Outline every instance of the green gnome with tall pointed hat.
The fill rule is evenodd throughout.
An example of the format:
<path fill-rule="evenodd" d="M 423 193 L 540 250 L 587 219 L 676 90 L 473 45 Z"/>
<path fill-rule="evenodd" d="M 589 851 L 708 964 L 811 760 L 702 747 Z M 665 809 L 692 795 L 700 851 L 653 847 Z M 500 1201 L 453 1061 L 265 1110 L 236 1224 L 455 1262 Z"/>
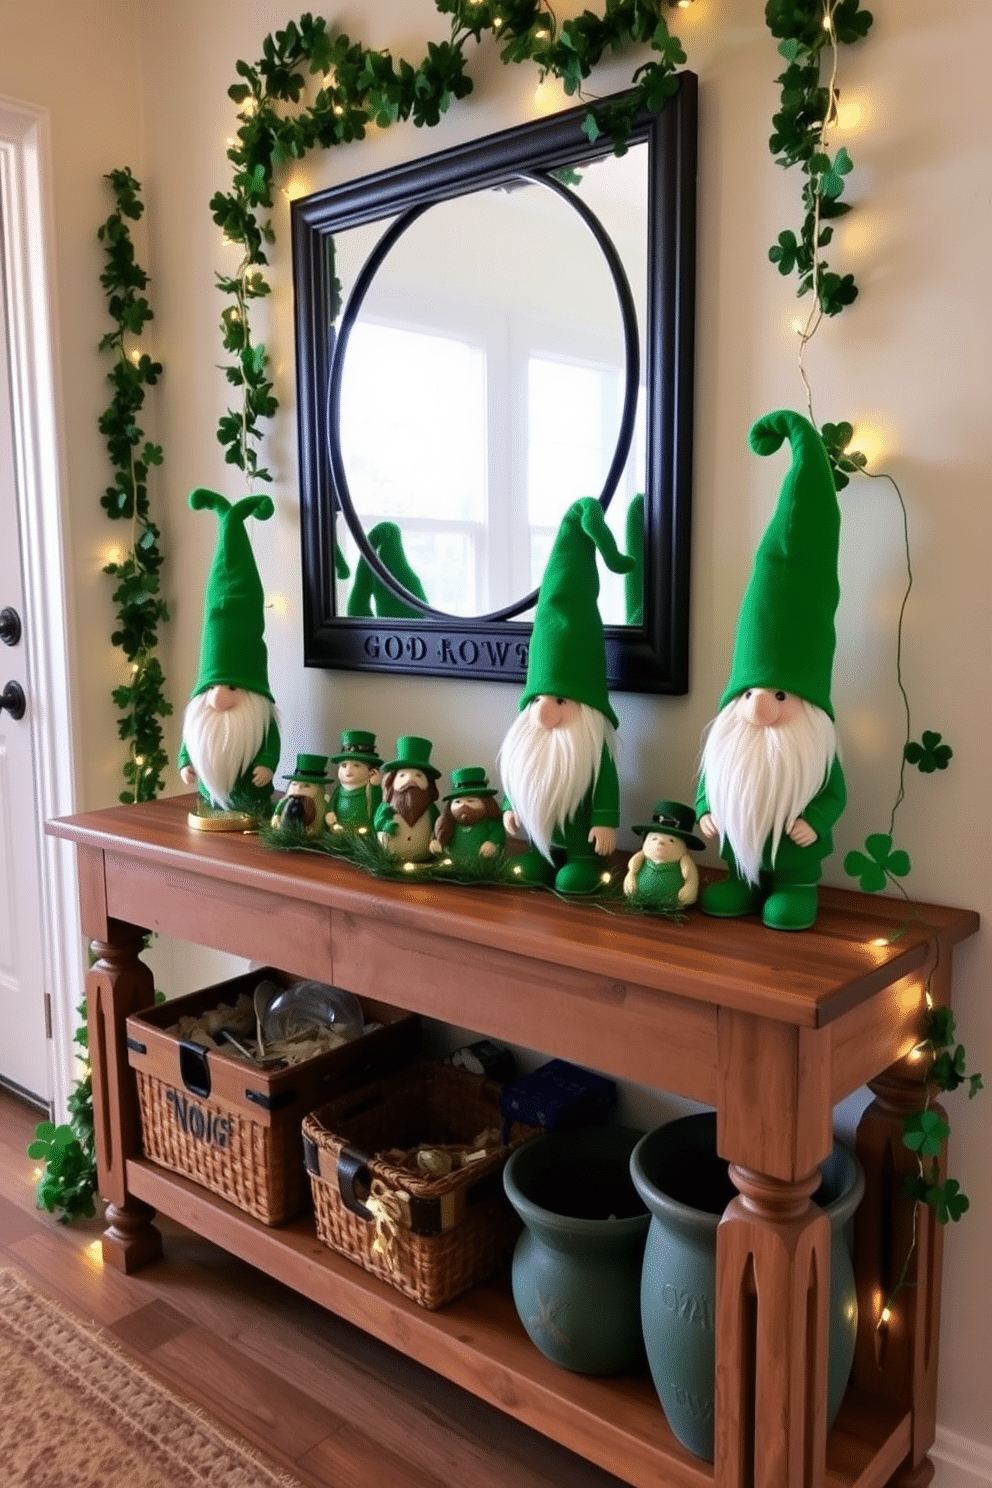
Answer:
<path fill-rule="evenodd" d="M 777 411 L 757 421 L 750 432 L 751 448 L 761 456 L 776 452 L 787 438 L 793 455 L 775 511 L 757 551 L 750 581 L 740 610 L 730 676 L 704 744 L 697 807 L 701 835 L 717 843 L 730 871 L 727 877 L 704 888 L 699 906 L 710 915 L 729 917 L 761 911 L 765 925 L 780 930 L 802 930 L 815 923 L 823 861 L 833 849 L 832 830 L 846 803 L 846 789 L 838 752 L 831 695 L 831 680 L 835 643 L 834 619 L 839 600 L 838 563 L 840 516 L 834 481 L 823 442 L 813 425 L 794 411 Z"/>
<path fill-rule="evenodd" d="M 400 598 L 373 570 L 365 557 L 360 555 L 347 605 L 347 614 L 352 617 L 367 616 L 417 618 L 421 611 Z M 375 525 L 368 534 L 368 540 L 383 567 L 405 589 L 426 605 L 428 600 L 421 581 L 408 560 L 403 543 L 401 529 L 394 521 L 384 521 Z"/>
<path fill-rule="evenodd" d="M 508 874 L 517 881 L 552 883 L 559 892 L 577 894 L 594 892 L 608 874 L 619 822 L 619 788 L 616 761 L 616 717 L 608 697 L 604 633 L 598 605 L 597 553 L 613 573 L 628 573 L 634 561 L 620 552 L 598 501 L 588 496 L 575 501 L 564 514 L 541 583 L 528 656 L 527 678 L 518 716 L 502 742 L 498 763 L 507 805 L 503 821 L 510 836 L 530 839 L 531 849 L 511 861 Z"/>
<path fill-rule="evenodd" d="M 275 511 L 270 497 L 256 494 L 233 503 L 213 491 L 199 488 L 190 493 L 189 504 L 193 510 L 212 509 L 217 515 L 219 527 L 216 547 L 206 586 L 198 676 L 184 715 L 183 740 L 177 761 L 184 784 L 196 784 L 201 797 L 200 808 L 189 816 L 192 825 L 216 829 L 243 829 L 246 822 L 270 816 L 273 780 L 280 753 L 278 715 L 269 686 L 265 640 L 263 590 L 245 524 L 249 516 L 266 521 Z"/>

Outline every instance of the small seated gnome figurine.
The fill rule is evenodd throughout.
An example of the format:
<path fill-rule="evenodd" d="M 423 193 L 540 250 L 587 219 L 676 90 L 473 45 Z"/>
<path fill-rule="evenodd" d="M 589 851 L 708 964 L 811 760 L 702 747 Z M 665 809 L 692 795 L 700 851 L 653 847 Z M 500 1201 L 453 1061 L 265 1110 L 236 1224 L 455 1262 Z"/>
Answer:
<path fill-rule="evenodd" d="M 699 883 L 698 871 L 689 849 L 701 850 L 705 843 L 694 834 L 695 813 L 692 807 L 679 802 L 663 800 L 655 804 L 650 823 L 634 824 L 633 831 L 643 836 L 642 848 L 629 859 L 623 886 L 625 895 L 645 907 L 666 911 L 694 904 L 697 898 Z"/>
<path fill-rule="evenodd" d="M 700 833 L 718 846 L 730 869 L 727 878 L 704 888 L 699 906 L 708 914 L 729 917 L 761 911 L 767 927 L 800 931 L 815 923 L 823 861 L 832 851 L 832 828 L 846 805 L 846 788 L 839 758 L 830 693 L 835 640 L 834 617 L 839 600 L 838 561 L 840 514 L 829 460 L 815 427 L 797 413 L 779 410 L 757 421 L 749 438 L 755 453 L 771 455 L 788 437 L 793 454 L 775 512 L 759 546 L 739 617 L 730 678 L 705 740 L 697 804 Z"/>
<path fill-rule="evenodd" d="M 436 804 L 438 797 L 437 780 L 441 772 L 430 763 L 432 745 L 429 740 L 414 736 L 401 736 L 397 741 L 397 757 L 384 766 L 382 782 L 383 800 L 375 815 L 374 824 L 381 845 L 391 854 L 407 862 L 422 862 L 430 859 L 430 844 L 439 813 Z"/>
<path fill-rule="evenodd" d="M 447 854 L 454 859 L 468 859 L 494 857 L 505 845 L 505 831 L 501 810 L 496 800 L 497 788 L 490 786 L 484 769 L 479 766 L 466 766 L 453 771 L 451 777 L 452 789 L 442 797 L 445 804 L 435 825 L 430 850 L 435 855 Z"/>
<path fill-rule="evenodd" d="M 332 830 L 364 835 L 371 831 L 376 812 L 382 800 L 380 767 L 383 761 L 376 751 L 376 736 L 369 731 L 353 729 L 341 731 L 340 751 L 331 757 L 331 762 L 337 766 L 337 783 L 332 789 L 327 800 L 326 824 Z"/>
<path fill-rule="evenodd" d="M 276 804 L 271 820 L 271 827 L 286 830 L 294 829 L 304 832 L 309 837 L 318 838 L 323 834 L 325 801 L 324 787 L 327 781 L 327 756 L 304 753 L 297 755 L 295 771 L 285 777 L 289 782 L 285 794 Z"/>
<path fill-rule="evenodd" d="M 256 818 L 270 818 L 273 779 L 280 752 L 278 715 L 268 682 L 263 590 L 245 525 L 248 516 L 268 520 L 275 508 L 266 495 L 249 496 L 232 505 L 225 497 L 200 487 L 191 493 L 188 503 L 193 510 L 212 509 L 218 516 L 219 534 L 205 594 L 198 677 L 184 715 L 182 743 L 177 760 L 183 782 L 197 785 L 202 801 L 198 811 L 189 815 L 190 824 L 203 828 L 242 830 Z"/>
<path fill-rule="evenodd" d="M 515 881 L 551 883 L 562 893 L 591 893 L 601 885 L 615 847 L 619 813 L 619 787 L 615 760 L 617 720 L 607 694 L 604 633 L 598 606 L 597 549 L 612 572 L 628 573 L 634 561 L 620 552 L 599 503 L 589 496 L 575 501 L 564 514 L 541 584 L 529 650 L 527 676 L 519 715 L 502 742 L 498 762 L 507 805 L 504 821 L 508 835 L 530 839 L 530 850 L 510 862 L 508 876 Z"/>

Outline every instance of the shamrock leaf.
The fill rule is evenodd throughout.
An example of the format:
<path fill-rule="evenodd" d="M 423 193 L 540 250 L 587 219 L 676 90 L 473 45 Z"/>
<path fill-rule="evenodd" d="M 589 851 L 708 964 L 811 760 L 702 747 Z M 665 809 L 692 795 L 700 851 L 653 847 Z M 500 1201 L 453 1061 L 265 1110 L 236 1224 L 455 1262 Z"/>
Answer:
<path fill-rule="evenodd" d="M 907 1148 L 922 1157 L 935 1157 L 939 1155 L 943 1145 L 950 1133 L 949 1125 L 939 1112 L 931 1109 L 924 1109 L 905 1117 L 902 1141 Z"/>
<path fill-rule="evenodd" d="M 844 857 L 844 871 L 859 880 L 859 885 L 864 892 L 877 892 L 885 886 L 888 876 L 905 877 L 911 869 L 911 860 L 906 852 L 893 848 L 891 836 L 883 832 L 867 836 L 865 843 L 867 854 L 857 851 L 851 851 Z"/>
<path fill-rule="evenodd" d="M 908 741 L 904 750 L 904 757 L 907 762 L 916 766 L 921 772 L 927 774 L 946 769 L 953 754 L 952 748 L 945 743 L 941 743 L 942 735 L 938 732 L 924 730 L 920 742 Z"/>
<path fill-rule="evenodd" d="M 966 1194 L 961 1191 L 957 1180 L 947 1179 L 944 1183 L 930 1187 L 926 1194 L 926 1202 L 932 1207 L 936 1220 L 942 1224 L 958 1221 L 971 1205 Z"/>

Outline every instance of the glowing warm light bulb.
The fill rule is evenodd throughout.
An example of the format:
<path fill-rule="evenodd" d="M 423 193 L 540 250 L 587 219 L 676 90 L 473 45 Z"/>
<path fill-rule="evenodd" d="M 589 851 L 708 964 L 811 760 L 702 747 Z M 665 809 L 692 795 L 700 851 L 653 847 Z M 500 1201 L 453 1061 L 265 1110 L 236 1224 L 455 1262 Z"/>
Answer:
<path fill-rule="evenodd" d="M 882 430 L 876 425 L 869 423 L 855 425 L 851 439 L 845 449 L 849 451 L 856 451 L 865 455 L 868 468 L 878 464 L 883 460 L 886 449 L 886 442 Z"/>
<path fill-rule="evenodd" d="M 857 130 L 864 120 L 865 112 L 863 104 L 856 99 L 846 101 L 842 103 L 838 101 L 835 107 L 835 119 L 837 127 L 841 130 L 849 133 Z"/>
<path fill-rule="evenodd" d="M 888 1324 L 891 1316 L 891 1306 L 885 1305 L 881 1313 L 879 1320 L 879 1326 L 884 1326 Z"/>

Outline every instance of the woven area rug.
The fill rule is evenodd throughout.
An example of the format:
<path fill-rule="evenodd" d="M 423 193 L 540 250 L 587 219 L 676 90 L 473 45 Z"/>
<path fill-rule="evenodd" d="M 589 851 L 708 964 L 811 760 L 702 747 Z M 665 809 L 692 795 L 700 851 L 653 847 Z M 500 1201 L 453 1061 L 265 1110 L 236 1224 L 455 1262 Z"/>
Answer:
<path fill-rule="evenodd" d="M 18 1272 L 0 1270 L 0 1480 L 6 1488 L 195 1488 L 300 1488 L 296 1480 L 261 1461 L 251 1447 L 174 1395 L 127 1356 L 56 1303 L 39 1294 Z"/>

